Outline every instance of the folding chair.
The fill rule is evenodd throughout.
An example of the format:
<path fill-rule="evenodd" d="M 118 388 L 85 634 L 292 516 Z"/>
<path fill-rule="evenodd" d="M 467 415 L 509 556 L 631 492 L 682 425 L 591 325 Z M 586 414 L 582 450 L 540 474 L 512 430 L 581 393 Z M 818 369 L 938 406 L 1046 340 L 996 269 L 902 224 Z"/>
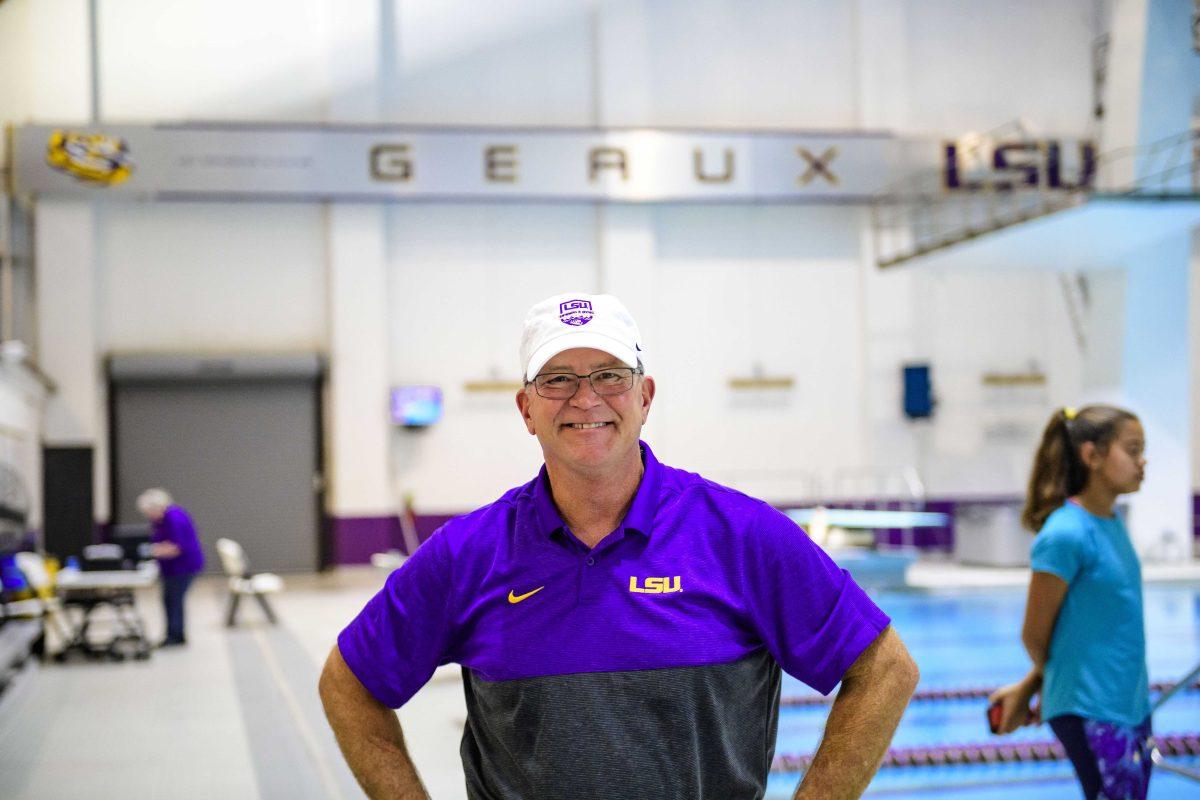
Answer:
<path fill-rule="evenodd" d="M 237 612 L 242 595 L 252 595 L 259 604 L 270 622 L 275 625 L 277 620 L 266 598 L 266 594 L 282 591 L 284 582 L 278 575 L 271 573 L 250 574 L 243 549 L 237 542 L 223 537 L 215 542 L 224 572 L 229 576 L 230 600 L 227 617 L 227 628 L 235 625 Z"/>
<path fill-rule="evenodd" d="M 22 551 L 15 554 L 15 562 L 34 594 L 32 599 L 7 603 L 8 616 L 30 616 L 40 618 L 44 627 L 51 630 L 60 640 L 63 645 L 72 639 L 65 616 L 61 600 L 56 596 L 53 584 L 45 565 L 44 557 L 40 553 Z"/>

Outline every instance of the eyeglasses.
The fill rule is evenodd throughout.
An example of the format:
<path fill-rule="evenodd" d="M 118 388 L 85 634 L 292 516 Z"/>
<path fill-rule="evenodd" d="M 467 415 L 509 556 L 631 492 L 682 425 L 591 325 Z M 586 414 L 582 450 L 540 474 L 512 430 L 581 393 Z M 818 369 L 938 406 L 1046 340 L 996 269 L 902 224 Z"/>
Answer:
<path fill-rule="evenodd" d="M 624 367 L 611 367 L 598 370 L 586 375 L 556 372 L 539 374 L 531 381 L 527 381 L 526 385 L 533 384 L 538 395 L 548 399 L 571 399 L 579 389 L 582 379 L 587 379 L 595 393 L 600 396 L 613 396 L 623 394 L 632 387 L 634 374 L 641 374 L 643 370 Z"/>

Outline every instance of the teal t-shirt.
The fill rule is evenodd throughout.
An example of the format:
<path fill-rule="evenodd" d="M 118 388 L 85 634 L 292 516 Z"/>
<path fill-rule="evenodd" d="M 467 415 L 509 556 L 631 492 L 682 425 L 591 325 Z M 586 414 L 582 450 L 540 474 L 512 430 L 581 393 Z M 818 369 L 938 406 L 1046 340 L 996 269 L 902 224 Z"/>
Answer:
<path fill-rule="evenodd" d="M 1073 714 L 1092 719 L 1131 725 L 1141 723 L 1149 714 L 1148 682 L 1140 563 L 1124 525 L 1118 517 L 1099 517 L 1069 501 L 1050 515 L 1033 542 L 1031 564 L 1033 571 L 1052 573 L 1070 584 L 1053 630 L 1042 692 L 1042 718 L 1047 720 L 1063 714 Z"/>

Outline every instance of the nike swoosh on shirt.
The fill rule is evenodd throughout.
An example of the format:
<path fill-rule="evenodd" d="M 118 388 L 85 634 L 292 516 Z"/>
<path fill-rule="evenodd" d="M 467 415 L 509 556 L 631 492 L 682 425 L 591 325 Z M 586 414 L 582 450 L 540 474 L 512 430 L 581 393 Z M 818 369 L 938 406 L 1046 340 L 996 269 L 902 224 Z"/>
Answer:
<path fill-rule="evenodd" d="M 509 603 L 514 604 L 518 603 L 530 597 L 543 589 L 544 585 L 529 592 L 520 595 L 516 595 L 513 590 L 509 591 L 508 598 Z"/>

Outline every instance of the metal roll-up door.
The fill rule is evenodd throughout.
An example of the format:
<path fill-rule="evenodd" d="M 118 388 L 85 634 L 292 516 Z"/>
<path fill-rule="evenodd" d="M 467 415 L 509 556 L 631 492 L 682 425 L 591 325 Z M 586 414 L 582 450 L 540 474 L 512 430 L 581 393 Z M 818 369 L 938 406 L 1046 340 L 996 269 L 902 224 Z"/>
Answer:
<path fill-rule="evenodd" d="M 144 488 L 163 487 L 193 516 L 202 539 L 209 573 L 220 571 L 214 541 L 224 536 L 241 542 L 254 571 L 310 571 L 322 567 L 320 423 L 321 360 L 316 356 L 245 356 L 227 357 L 113 356 L 109 361 L 114 523 L 123 524 L 141 521 L 135 501 Z"/>

